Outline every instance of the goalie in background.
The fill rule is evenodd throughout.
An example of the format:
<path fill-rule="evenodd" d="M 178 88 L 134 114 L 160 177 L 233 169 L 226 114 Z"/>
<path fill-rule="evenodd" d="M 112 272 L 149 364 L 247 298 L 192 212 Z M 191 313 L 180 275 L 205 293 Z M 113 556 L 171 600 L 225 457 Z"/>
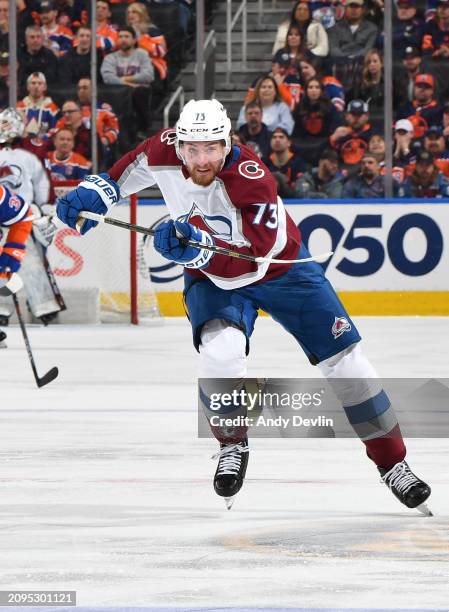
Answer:
<path fill-rule="evenodd" d="M 28 305 L 33 316 L 46 324 L 65 308 L 65 304 L 54 279 L 45 254 L 46 249 L 51 242 L 57 229 L 52 221 L 55 206 L 49 203 L 50 184 L 46 170 L 37 156 L 21 148 L 20 139 L 24 131 L 24 123 L 20 114 L 14 108 L 7 108 L 0 113 L 0 185 L 13 194 L 20 196 L 27 205 L 31 206 L 33 221 L 32 230 L 27 242 L 27 257 L 20 273 L 24 283 Z M 0 297 L 0 325 L 7 326 L 12 312 L 10 301 L 4 297 Z"/>
<path fill-rule="evenodd" d="M 30 235 L 32 227 L 32 213 L 30 208 L 21 197 L 16 194 L 12 194 L 6 187 L 0 185 L 0 241 L 3 241 L 4 234 L 6 234 L 6 240 L 0 250 L 0 295 L 7 294 L 15 291 L 10 282 L 20 268 L 26 251 L 26 243 Z M 7 348 L 5 343 L 6 333 L 0 328 L 0 348 Z M 17 290 L 21 288 L 21 283 L 17 286 Z"/>

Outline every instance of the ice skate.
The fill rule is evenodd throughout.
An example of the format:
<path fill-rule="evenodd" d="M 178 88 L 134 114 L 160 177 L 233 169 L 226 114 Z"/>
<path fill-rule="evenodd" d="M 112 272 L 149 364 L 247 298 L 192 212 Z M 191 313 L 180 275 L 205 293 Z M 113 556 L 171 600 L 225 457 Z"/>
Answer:
<path fill-rule="evenodd" d="M 431 488 L 427 484 L 415 476 L 405 460 L 396 464 L 389 470 L 378 467 L 382 480 L 391 490 L 396 497 L 405 505 L 410 508 L 415 508 L 428 517 L 433 515 L 425 502 L 431 494 Z"/>
<path fill-rule="evenodd" d="M 221 444 L 221 450 L 211 458 L 219 460 L 214 479 L 214 489 L 218 496 L 224 497 L 227 509 L 230 510 L 233 504 L 235 496 L 242 486 L 246 472 L 249 456 L 248 440 L 246 438 L 240 442 L 235 444 Z"/>
<path fill-rule="evenodd" d="M 5 341 L 7 337 L 7 334 L 1 330 L 0 331 L 0 349 L 5 348 L 7 348 L 7 345 Z"/>

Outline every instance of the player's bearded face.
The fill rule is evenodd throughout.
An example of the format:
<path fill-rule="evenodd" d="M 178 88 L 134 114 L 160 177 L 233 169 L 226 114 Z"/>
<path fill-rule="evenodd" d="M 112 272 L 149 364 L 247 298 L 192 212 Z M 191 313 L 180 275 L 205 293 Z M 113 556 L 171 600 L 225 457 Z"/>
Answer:
<path fill-rule="evenodd" d="M 222 141 L 211 141 L 207 142 L 185 142 L 181 147 L 181 151 L 185 161 L 185 164 L 194 183 L 201 186 L 207 186 L 211 184 L 221 169 L 225 152 L 225 148 Z"/>

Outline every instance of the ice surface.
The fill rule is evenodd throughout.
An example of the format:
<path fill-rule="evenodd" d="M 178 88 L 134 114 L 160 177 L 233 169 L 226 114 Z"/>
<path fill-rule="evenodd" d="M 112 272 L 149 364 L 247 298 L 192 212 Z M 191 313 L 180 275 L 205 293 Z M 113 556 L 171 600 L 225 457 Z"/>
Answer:
<path fill-rule="evenodd" d="M 196 353 L 192 350 L 188 322 L 174 319 L 159 327 L 71 327 L 29 328 L 29 333 L 40 375 L 56 364 L 61 376 L 44 389 L 36 389 L 18 328 L 8 329 L 8 350 L 0 351 L 1 419 L 0 470 L 0 589 L 76 589 L 80 606 L 245 607 L 449 609 L 449 455 L 447 439 L 408 440 L 410 466 L 433 486 L 430 505 L 436 517 L 429 519 L 401 506 L 381 483 L 359 440 L 254 440 L 246 481 L 230 513 L 212 490 L 214 441 L 196 439 Z M 448 377 L 449 318 L 360 318 L 357 322 L 364 338 L 364 350 L 383 377 Z M 252 341 L 250 376 L 318 376 L 292 339 L 269 319 L 260 319 Z"/>

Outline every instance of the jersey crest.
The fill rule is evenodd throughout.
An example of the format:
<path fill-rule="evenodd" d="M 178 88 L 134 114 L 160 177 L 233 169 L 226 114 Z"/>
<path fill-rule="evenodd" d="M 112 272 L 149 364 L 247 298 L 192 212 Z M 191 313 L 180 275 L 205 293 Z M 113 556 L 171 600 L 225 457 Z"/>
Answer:
<path fill-rule="evenodd" d="M 182 216 L 177 219 L 182 222 L 188 222 L 197 227 L 206 231 L 215 238 L 230 242 L 232 238 L 232 225 L 230 220 L 223 216 L 219 215 L 207 215 L 202 212 L 194 202 L 190 212 Z"/>
<path fill-rule="evenodd" d="M 20 167 L 16 165 L 12 164 L 0 164 L 0 184 L 4 184 L 9 188 L 13 190 L 19 189 L 22 183 L 22 171 Z"/>

